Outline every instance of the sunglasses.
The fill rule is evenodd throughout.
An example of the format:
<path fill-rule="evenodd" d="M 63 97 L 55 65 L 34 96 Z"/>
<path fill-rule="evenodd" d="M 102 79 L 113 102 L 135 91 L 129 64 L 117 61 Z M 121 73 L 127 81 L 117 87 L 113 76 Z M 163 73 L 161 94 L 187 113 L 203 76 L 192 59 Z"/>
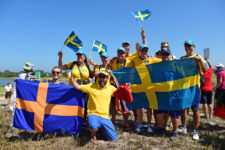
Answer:
<path fill-rule="evenodd" d="M 99 78 L 107 78 L 109 76 L 103 75 L 99 75 Z"/>
<path fill-rule="evenodd" d="M 191 47 L 193 45 L 185 44 L 183 45 L 186 47 Z"/>
<path fill-rule="evenodd" d="M 61 73 L 62 72 L 52 71 L 52 74 L 57 74 L 57 75 Z"/>

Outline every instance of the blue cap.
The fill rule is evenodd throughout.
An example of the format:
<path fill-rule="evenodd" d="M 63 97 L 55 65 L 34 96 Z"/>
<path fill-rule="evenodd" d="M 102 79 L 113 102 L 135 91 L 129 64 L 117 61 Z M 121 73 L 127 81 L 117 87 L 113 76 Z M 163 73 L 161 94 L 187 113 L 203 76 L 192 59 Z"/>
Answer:
<path fill-rule="evenodd" d="M 161 49 L 161 53 L 166 53 L 171 54 L 170 48 L 166 47 L 162 48 Z"/>
<path fill-rule="evenodd" d="M 193 40 L 187 40 L 186 39 L 185 44 L 194 45 L 195 45 Z"/>
<path fill-rule="evenodd" d="M 105 56 L 103 57 L 109 58 L 109 54 L 106 52 L 102 52 L 101 51 L 100 56 Z"/>
<path fill-rule="evenodd" d="M 124 47 L 121 47 L 117 49 L 117 51 L 121 50 L 122 51 L 125 53 L 126 51 Z"/>
<path fill-rule="evenodd" d="M 141 46 L 140 44 L 139 50 L 141 50 L 145 48 L 149 49 L 147 45 L 142 44 Z"/>
<path fill-rule="evenodd" d="M 122 45 L 125 44 L 131 45 L 130 44 L 128 41 L 124 41 L 123 43 L 122 41 Z"/>
<path fill-rule="evenodd" d="M 84 50 L 78 50 L 76 53 L 76 55 L 79 54 L 85 55 L 86 57 L 86 52 L 85 54 Z"/>

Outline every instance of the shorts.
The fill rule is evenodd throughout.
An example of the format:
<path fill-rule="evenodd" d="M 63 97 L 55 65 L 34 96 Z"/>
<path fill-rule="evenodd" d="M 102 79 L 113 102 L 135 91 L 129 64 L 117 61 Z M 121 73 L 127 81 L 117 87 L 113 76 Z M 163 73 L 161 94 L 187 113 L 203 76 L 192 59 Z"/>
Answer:
<path fill-rule="evenodd" d="M 191 106 L 192 111 L 196 111 L 199 110 L 199 104 Z"/>
<path fill-rule="evenodd" d="M 201 104 L 212 104 L 212 91 L 202 91 L 201 94 Z"/>
<path fill-rule="evenodd" d="M 5 97 L 6 99 L 11 97 L 11 91 L 7 92 L 6 91 Z"/>
<path fill-rule="evenodd" d="M 168 111 L 164 110 L 154 110 L 156 114 L 168 113 Z"/>
<path fill-rule="evenodd" d="M 107 118 L 100 117 L 96 115 L 89 115 L 88 118 L 88 124 L 90 129 L 96 129 L 101 128 L 103 129 L 105 134 L 109 140 L 117 140 L 117 136 L 113 123 L 112 125 L 112 121 L 109 119 L 105 119 Z"/>
<path fill-rule="evenodd" d="M 169 111 L 169 114 L 171 118 L 179 118 L 181 115 L 181 111 Z"/>
<path fill-rule="evenodd" d="M 222 96 L 221 95 L 225 97 L 225 89 L 217 89 L 215 95 L 215 99 L 218 99 L 220 97 L 218 96 Z"/>

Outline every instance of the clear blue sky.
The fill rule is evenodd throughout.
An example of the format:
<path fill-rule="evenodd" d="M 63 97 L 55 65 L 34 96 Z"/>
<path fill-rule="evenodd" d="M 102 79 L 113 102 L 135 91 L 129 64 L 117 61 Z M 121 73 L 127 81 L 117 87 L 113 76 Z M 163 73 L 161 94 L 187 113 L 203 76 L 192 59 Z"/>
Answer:
<path fill-rule="evenodd" d="M 33 63 L 35 70 L 40 69 L 46 71 L 50 71 L 52 67 L 57 65 L 58 59 L 57 53 L 72 30 L 76 33 L 83 42 L 83 49 L 90 55 L 92 44 L 95 39 L 101 41 L 107 45 L 110 57 L 115 56 L 117 48 L 121 46 L 121 41 L 129 41 L 132 47 L 131 52 L 135 51 L 135 44 L 137 41 L 141 42 L 140 27 L 130 12 L 137 10 L 142 10 L 147 8 L 152 11 L 152 16 L 142 23 L 146 31 L 146 36 L 148 44 L 150 48 L 149 55 L 153 55 L 160 47 L 160 41 L 168 41 L 171 46 L 172 53 L 178 57 L 185 54 L 183 44 L 185 40 L 190 39 L 194 40 L 196 44 L 195 53 L 203 55 L 203 48 L 210 48 L 210 60 L 214 66 L 218 62 L 225 64 L 225 45 L 225 0 L 132 0 L 54 0 L 0 0 L 0 53 L 0 71 L 8 70 L 13 71 L 21 71 L 23 66 L 27 61 Z M 75 53 L 66 46 L 63 50 L 63 63 L 70 62 L 77 59 Z M 97 53 L 92 52 L 91 56 L 93 60 L 100 63 L 100 59 Z"/>

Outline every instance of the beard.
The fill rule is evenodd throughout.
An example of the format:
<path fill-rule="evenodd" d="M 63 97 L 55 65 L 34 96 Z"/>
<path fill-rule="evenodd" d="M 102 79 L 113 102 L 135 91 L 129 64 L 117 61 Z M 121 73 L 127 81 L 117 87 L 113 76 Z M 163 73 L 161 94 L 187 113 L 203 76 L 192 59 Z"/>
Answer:
<path fill-rule="evenodd" d="M 104 81 L 105 80 L 100 80 L 99 83 L 100 87 L 104 87 L 106 85 L 107 81 L 108 80 Z"/>

